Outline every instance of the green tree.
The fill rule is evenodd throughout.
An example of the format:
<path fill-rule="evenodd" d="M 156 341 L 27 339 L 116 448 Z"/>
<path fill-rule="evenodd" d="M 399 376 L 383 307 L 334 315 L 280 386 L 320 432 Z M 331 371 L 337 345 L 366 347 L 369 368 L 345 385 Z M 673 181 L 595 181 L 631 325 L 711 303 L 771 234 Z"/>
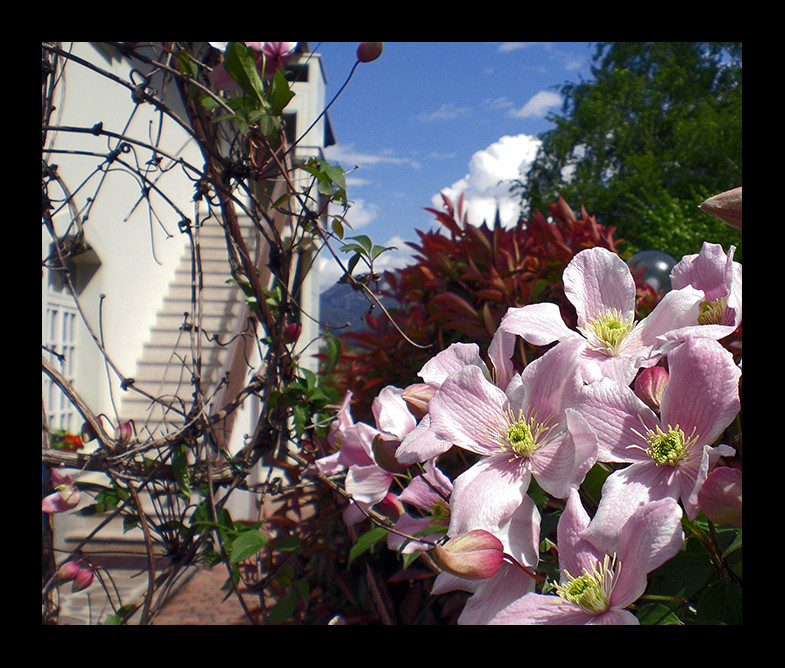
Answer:
<path fill-rule="evenodd" d="M 549 118 L 556 126 L 541 137 L 543 143 L 526 182 L 516 184 L 527 210 L 539 210 L 560 195 L 571 205 L 595 212 L 600 223 L 616 227 L 628 253 L 653 247 L 678 256 L 698 251 L 703 240 L 737 246 L 736 258 L 741 259 L 741 233 L 702 213 L 697 206 L 709 196 L 742 185 L 742 42 L 598 42 L 589 80 L 559 86 L 565 100 L 561 112 Z"/>

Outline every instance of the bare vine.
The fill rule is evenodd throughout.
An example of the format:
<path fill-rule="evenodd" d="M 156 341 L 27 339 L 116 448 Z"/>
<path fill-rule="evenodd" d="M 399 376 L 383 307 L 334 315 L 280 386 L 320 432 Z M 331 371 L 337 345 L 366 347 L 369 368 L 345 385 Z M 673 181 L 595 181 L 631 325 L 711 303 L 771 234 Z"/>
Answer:
<path fill-rule="evenodd" d="M 305 314 L 298 294 L 307 268 L 297 268 L 299 250 L 324 246 L 341 265 L 348 280 L 383 308 L 373 292 L 355 276 L 331 244 L 342 242 L 342 231 L 330 224 L 328 204 L 348 206 L 342 177 L 323 162 L 296 157 L 297 141 L 287 140 L 283 111 L 294 92 L 281 70 L 269 76 L 255 75 L 253 51 L 236 42 L 224 54 L 202 42 L 96 42 L 110 65 L 78 54 L 73 44 L 42 42 L 42 224 L 51 250 L 43 256 L 43 272 L 58 276 L 107 371 L 106 381 L 114 406 L 117 383 L 122 395 L 137 394 L 161 411 L 163 432 L 125 422 L 119 407 L 109 419 L 69 381 L 45 347 L 42 362 L 43 376 L 64 394 L 82 423 L 82 439 L 89 447 L 74 452 L 52 446 L 55 429 L 47 423 L 45 403 L 43 433 L 44 496 L 55 494 L 61 488 L 50 481 L 50 472 L 73 471 L 79 492 L 94 496 L 89 512 L 102 511 L 99 526 L 67 554 L 55 554 L 52 515 L 45 517 L 42 571 L 43 623 L 57 623 L 57 591 L 62 579 L 58 565 L 78 558 L 97 532 L 118 518 L 142 529 L 149 580 L 144 594 L 136 601 L 119 601 L 115 590 L 112 622 L 125 623 L 140 609 L 142 624 L 152 622 L 186 568 L 200 562 L 226 564 L 229 583 L 251 619 L 265 619 L 268 599 L 264 590 L 258 592 L 262 615 L 253 616 L 241 592 L 244 586 L 241 565 L 255 558 L 270 582 L 275 571 L 258 550 L 244 558 L 241 547 L 254 539 L 265 545 L 260 522 L 249 527 L 227 516 L 227 502 L 234 491 L 284 491 L 283 479 L 302 492 L 298 474 L 314 459 L 308 446 L 325 435 L 334 400 L 324 388 L 312 385 L 295 348 L 292 326 Z M 139 208 L 147 211 L 153 261 L 160 263 L 153 240 L 156 224 L 167 238 L 184 234 L 190 259 L 190 307 L 179 330 L 191 345 L 189 362 L 172 352 L 170 363 L 182 366 L 180 388 L 175 397 L 143 384 L 117 361 L 92 305 L 85 305 L 76 279 L 75 261 L 88 250 L 92 230 L 103 223 L 93 212 L 111 179 L 128 178 L 128 191 L 138 193 L 124 222 Z M 204 300 L 204 261 L 201 238 L 207 222 L 219 225 L 224 236 L 228 279 L 242 289 L 246 307 L 241 324 L 227 332 L 213 331 L 206 323 Z M 76 71 L 86 72 L 124 90 L 130 98 L 129 115 L 121 129 L 104 119 L 82 125 L 57 121 L 67 87 Z M 228 348 L 244 372 L 208 383 L 205 355 L 216 346 Z M 231 452 L 226 435 L 236 414 L 253 399 L 257 406 L 255 422 L 242 447 Z M 164 138 L 172 125 L 198 146 L 201 164 L 174 151 Z M 193 212 L 159 180 L 176 170 L 191 183 Z M 236 78 L 239 90 L 229 93 L 215 88 L 210 77 L 221 66 Z M 284 476 L 263 484 L 250 480 L 260 466 L 283 466 Z M 154 110 L 145 137 L 130 129 L 141 109 Z M 80 148 L 79 137 L 106 141 L 104 149 Z M 101 473 L 103 483 L 79 483 L 80 474 Z M 79 172 L 60 165 L 77 159 L 91 167 Z M 337 497 L 346 493 L 323 477 L 321 483 Z M 110 594 L 106 571 L 95 569 Z M 155 564 L 160 552 L 169 559 L 163 568 Z M 243 230 L 242 220 L 250 221 L 254 235 Z M 112 64 L 130 63 L 126 75 Z"/>

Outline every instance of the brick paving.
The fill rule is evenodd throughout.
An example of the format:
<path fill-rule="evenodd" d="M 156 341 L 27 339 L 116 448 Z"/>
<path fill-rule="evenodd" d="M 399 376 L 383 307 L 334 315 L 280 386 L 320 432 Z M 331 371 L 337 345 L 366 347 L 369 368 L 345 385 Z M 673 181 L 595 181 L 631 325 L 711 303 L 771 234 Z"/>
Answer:
<path fill-rule="evenodd" d="M 225 567 L 218 566 L 212 569 L 198 569 L 176 592 L 153 621 L 153 625 L 251 625 L 234 593 L 224 600 L 226 594 L 221 588 L 228 578 Z"/>

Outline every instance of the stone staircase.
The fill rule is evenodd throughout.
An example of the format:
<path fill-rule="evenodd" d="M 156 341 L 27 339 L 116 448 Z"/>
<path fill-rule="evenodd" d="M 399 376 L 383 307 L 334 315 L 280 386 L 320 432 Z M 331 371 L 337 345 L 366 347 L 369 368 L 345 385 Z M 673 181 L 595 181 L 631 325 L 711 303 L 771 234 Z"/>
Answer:
<path fill-rule="evenodd" d="M 190 246 L 186 246 L 134 374 L 134 385 L 166 402 L 165 406 L 131 390 L 125 393 L 120 414 L 122 420 L 132 420 L 139 439 L 159 438 L 178 429 L 184 422 L 183 414 L 192 407 L 194 389 L 192 381 L 197 355 L 201 355 L 202 396 L 210 398 L 227 370 L 233 347 L 229 344 L 235 332 L 244 325 L 244 294 L 237 285 L 225 282 L 231 277 L 223 229 L 212 219 L 199 230 L 203 287 L 201 302 L 201 338 L 196 328 L 197 319 L 193 312 Z M 56 535 L 63 536 L 63 555 L 78 547 L 86 536 L 92 537 L 82 552 L 94 565 L 101 566 L 114 580 L 111 597 L 117 604 L 117 596 L 126 604 L 144 593 L 147 586 L 144 536 L 138 526 L 126 531 L 120 519 L 110 521 L 93 536 L 93 532 L 105 519 L 100 515 L 71 519 Z M 112 610 L 110 598 L 98 585 L 94 584 L 85 591 L 73 594 L 61 586 L 61 624 L 100 624 Z M 247 221 L 242 227 L 247 243 L 252 250 L 253 225 Z M 155 507 L 147 491 L 141 491 L 142 506 L 152 513 Z M 103 476 L 89 474 L 82 479 L 95 478 L 94 482 L 106 483 Z M 201 350 L 197 352 L 197 337 Z M 166 559 L 160 553 L 156 559 Z"/>
<path fill-rule="evenodd" d="M 244 299 L 240 287 L 226 281 L 231 277 L 223 229 L 211 218 L 199 231 L 199 238 L 203 285 L 201 296 L 201 318 L 193 311 L 198 307 L 192 300 L 192 277 L 190 247 L 186 248 L 135 371 L 135 386 L 160 399 L 157 403 L 136 392 L 130 391 L 124 397 L 122 417 L 133 421 L 139 437 L 159 437 L 182 426 L 185 412 L 193 405 L 194 384 L 193 377 L 197 370 L 196 362 L 201 359 L 200 370 L 202 396 L 209 401 L 226 371 L 231 351 L 231 337 L 243 325 Z M 252 225 L 247 221 L 242 229 L 251 249 Z"/>

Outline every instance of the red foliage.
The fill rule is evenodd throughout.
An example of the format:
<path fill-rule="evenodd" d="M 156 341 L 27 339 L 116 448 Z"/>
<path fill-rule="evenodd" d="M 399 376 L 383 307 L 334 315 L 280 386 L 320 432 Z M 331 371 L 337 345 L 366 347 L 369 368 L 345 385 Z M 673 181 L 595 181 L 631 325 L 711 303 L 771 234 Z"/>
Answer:
<path fill-rule="evenodd" d="M 562 199 L 548 207 L 550 219 L 537 212 L 528 221 L 522 220 L 513 228 L 470 225 L 463 210 L 461 197 L 455 205 L 444 195 L 444 210 L 429 209 L 445 229 L 433 231 L 417 231 L 420 242 L 408 244 L 417 251 L 413 265 L 385 274 L 388 295 L 394 297 L 402 306 L 392 314 L 396 323 L 413 341 L 430 346 L 426 349 L 416 348 L 404 339 L 384 314 L 368 317 L 368 331 L 343 334 L 344 350 L 337 372 L 341 389 L 351 389 L 357 398 L 357 404 L 353 409 L 356 419 L 365 419 L 374 396 L 388 383 L 402 387 L 419 380 L 416 375 L 426 361 L 454 342 L 475 342 L 485 351 L 503 316 L 509 307 L 547 301 L 558 303 L 567 325 L 575 327 L 575 313 L 563 293 L 562 272 L 574 255 L 583 249 L 598 246 L 617 252 L 613 229 L 602 226 L 582 208 L 579 218 Z M 520 353 L 530 358 L 537 351 L 525 350 L 522 341 Z"/>

